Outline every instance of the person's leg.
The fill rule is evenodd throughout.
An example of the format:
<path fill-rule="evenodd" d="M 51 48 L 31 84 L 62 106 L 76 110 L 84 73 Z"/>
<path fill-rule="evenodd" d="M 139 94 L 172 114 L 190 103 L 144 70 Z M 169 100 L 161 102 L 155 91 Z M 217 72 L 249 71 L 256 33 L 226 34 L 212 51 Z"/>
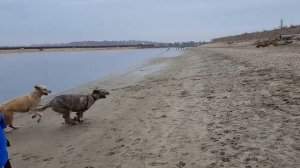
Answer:
<path fill-rule="evenodd" d="M 4 168 L 12 168 L 10 162 L 10 160 L 8 160 L 5 165 Z"/>

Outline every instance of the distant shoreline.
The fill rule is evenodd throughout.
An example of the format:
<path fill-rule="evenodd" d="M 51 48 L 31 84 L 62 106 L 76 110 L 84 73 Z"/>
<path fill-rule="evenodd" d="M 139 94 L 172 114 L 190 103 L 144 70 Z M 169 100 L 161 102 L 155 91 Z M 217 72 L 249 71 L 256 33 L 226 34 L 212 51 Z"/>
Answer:
<path fill-rule="evenodd" d="M 98 50 L 113 50 L 132 49 L 137 49 L 156 48 L 161 48 L 163 47 L 158 47 L 146 45 L 138 45 L 136 46 L 92 46 L 86 47 L 82 46 L 72 47 L 33 47 L 28 47 L 22 48 L 14 47 L 8 48 L 10 47 L 4 48 L 0 48 L 0 54 L 10 54 L 17 53 L 36 52 L 46 52 L 69 51 L 79 51 Z"/>

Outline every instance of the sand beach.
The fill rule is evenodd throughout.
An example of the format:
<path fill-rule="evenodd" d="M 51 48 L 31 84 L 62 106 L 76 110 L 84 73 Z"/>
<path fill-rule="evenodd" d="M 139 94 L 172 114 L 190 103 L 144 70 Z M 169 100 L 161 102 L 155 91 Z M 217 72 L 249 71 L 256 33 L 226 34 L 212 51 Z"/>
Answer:
<path fill-rule="evenodd" d="M 295 168 L 300 167 L 300 48 L 292 46 L 260 48 L 247 44 L 234 45 L 222 43 L 217 43 L 189 49 L 178 57 L 154 59 L 144 66 L 120 76 L 116 76 L 89 83 L 77 88 L 70 89 L 65 93 L 86 93 L 96 87 L 107 89 L 111 93 L 107 98 L 97 101 L 84 115 L 84 122 L 74 126 L 64 125 L 62 116 L 49 109 L 45 111 L 41 124 L 32 119 L 30 114 L 16 114 L 15 124 L 22 127 L 6 135 L 13 145 L 9 150 L 11 162 L 14 167 L 31 168 L 142 168 L 150 167 L 161 168 L 190 168 L 241 167 L 252 168 L 256 167 Z M 164 64 L 163 68 L 156 69 L 158 65 Z"/>

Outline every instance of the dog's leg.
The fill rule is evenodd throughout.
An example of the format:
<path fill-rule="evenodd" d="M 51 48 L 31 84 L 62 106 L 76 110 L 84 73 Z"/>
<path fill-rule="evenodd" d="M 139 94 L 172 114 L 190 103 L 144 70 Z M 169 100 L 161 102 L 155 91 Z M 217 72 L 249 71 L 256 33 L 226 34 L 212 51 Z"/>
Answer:
<path fill-rule="evenodd" d="M 37 115 L 36 111 L 32 117 L 33 120 Z"/>
<path fill-rule="evenodd" d="M 66 123 L 73 125 L 77 124 L 78 123 L 74 120 L 70 118 L 70 114 L 68 110 L 67 112 L 64 112 L 63 115 L 64 118 Z"/>
<path fill-rule="evenodd" d="M 14 126 L 13 124 L 14 112 L 7 112 L 3 113 L 4 115 L 5 121 L 6 121 L 8 126 L 11 128 L 16 129 L 20 128 L 20 126 Z"/>
<path fill-rule="evenodd" d="M 76 115 L 76 117 L 74 117 L 74 120 L 79 122 L 83 122 L 83 120 L 79 120 L 83 117 L 83 112 L 77 112 Z"/>
<path fill-rule="evenodd" d="M 33 116 L 32 117 L 33 119 L 37 117 L 35 116 L 38 116 L 38 118 L 37 122 L 40 122 L 42 118 L 42 113 L 41 112 L 37 112 L 35 111 Z"/>
<path fill-rule="evenodd" d="M 7 124 L 8 124 L 9 121 L 11 123 L 10 119 L 11 115 L 8 115 L 6 111 L 6 114 L 4 111 L 3 113 L 4 119 Z M 15 130 L 13 128 L 9 127 L 8 127 L 4 129 L 5 133 L 9 133 L 13 131 L 11 130 Z"/>
<path fill-rule="evenodd" d="M 42 116 L 43 116 L 41 112 L 38 112 L 37 115 L 38 115 L 38 119 L 37 122 L 40 122 L 42 118 Z"/>

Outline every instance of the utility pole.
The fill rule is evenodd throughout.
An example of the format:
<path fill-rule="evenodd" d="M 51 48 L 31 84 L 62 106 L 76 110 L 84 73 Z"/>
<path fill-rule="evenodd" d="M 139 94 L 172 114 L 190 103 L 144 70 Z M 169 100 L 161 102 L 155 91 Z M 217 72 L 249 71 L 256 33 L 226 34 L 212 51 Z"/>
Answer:
<path fill-rule="evenodd" d="M 281 19 L 280 22 L 280 29 L 284 28 L 283 27 L 283 19 Z"/>

